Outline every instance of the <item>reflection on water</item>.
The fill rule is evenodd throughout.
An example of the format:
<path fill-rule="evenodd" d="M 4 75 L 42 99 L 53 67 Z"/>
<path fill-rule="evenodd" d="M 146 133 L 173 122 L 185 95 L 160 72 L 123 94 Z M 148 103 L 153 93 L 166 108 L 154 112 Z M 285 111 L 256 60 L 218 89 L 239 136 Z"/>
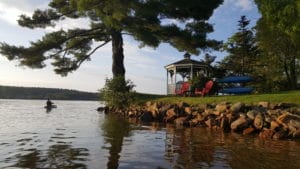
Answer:
<path fill-rule="evenodd" d="M 71 142 L 68 142 L 68 139 L 75 137 L 65 137 L 65 135 L 61 133 L 57 133 L 51 138 L 50 142 L 54 142 L 54 144 L 50 146 L 47 150 L 38 150 L 37 148 L 20 150 L 27 153 L 23 155 L 16 155 L 14 158 L 16 162 L 14 166 L 18 167 L 35 168 L 49 168 L 54 169 L 54 168 L 58 169 L 67 168 L 73 169 L 74 168 L 80 168 L 84 169 L 87 168 L 83 162 L 87 161 L 87 157 L 89 156 L 88 149 L 84 148 L 76 148 L 72 147 Z M 23 140 L 22 143 L 24 146 L 28 140 Z"/>
<path fill-rule="evenodd" d="M 99 102 L 55 101 L 60 106 L 47 114 L 42 106 L 45 101 L 0 100 L 0 169 L 7 167 L 17 167 L 35 169 L 105 169 L 204 169 L 208 168 L 253 169 L 267 169 L 300 168 L 300 141 L 261 140 L 254 136 L 243 136 L 239 134 L 213 131 L 202 128 L 177 128 L 172 125 L 163 125 L 158 123 L 140 124 L 134 121 L 129 122 L 113 116 L 106 116 L 94 110 L 99 106 Z"/>
<path fill-rule="evenodd" d="M 107 165 L 107 169 L 117 169 L 119 165 L 119 163 L 120 153 L 122 149 L 123 141 L 124 137 L 128 137 L 130 134 L 130 123 L 118 117 L 114 116 L 107 116 L 107 117 L 102 125 L 103 134 L 105 142 L 110 144 L 109 147 L 103 147 L 108 149 L 109 151 L 109 155 Z"/>

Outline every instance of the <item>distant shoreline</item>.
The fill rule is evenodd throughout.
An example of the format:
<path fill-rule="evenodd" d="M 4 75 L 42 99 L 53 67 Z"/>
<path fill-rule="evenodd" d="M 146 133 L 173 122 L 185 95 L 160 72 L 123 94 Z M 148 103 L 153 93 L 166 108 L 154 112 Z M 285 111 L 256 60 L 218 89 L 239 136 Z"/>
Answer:
<path fill-rule="evenodd" d="M 84 101 L 85 100 L 96 101 L 101 100 L 99 93 L 85 92 L 74 90 L 65 89 L 51 88 L 30 87 L 26 87 L 6 86 L 0 86 L 0 99 L 12 99 L 41 100 L 49 98 L 52 100 L 80 100 Z"/>

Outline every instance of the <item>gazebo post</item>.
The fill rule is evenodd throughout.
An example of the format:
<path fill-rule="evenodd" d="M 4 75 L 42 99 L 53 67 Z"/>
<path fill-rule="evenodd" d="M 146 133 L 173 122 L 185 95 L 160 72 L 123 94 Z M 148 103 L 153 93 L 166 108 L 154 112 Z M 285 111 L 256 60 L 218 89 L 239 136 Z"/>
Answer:
<path fill-rule="evenodd" d="M 167 86 L 166 84 L 167 90 L 167 94 L 169 94 L 169 83 L 168 85 L 169 73 L 167 69 Z"/>
<path fill-rule="evenodd" d="M 191 65 L 191 66 L 190 79 L 193 79 L 193 65 Z"/>
<path fill-rule="evenodd" d="M 174 74 L 174 83 L 176 89 L 176 77 L 177 71 L 177 67 L 175 65 Z"/>

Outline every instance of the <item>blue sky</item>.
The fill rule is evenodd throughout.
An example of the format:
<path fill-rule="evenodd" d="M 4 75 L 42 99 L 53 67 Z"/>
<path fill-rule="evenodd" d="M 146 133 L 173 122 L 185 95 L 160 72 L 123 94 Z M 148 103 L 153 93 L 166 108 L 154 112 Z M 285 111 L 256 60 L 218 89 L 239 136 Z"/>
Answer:
<path fill-rule="evenodd" d="M 4 57 L 0 55 L 0 85 L 61 88 L 71 89 L 94 92 L 103 87 L 105 79 L 112 77 L 111 68 L 111 44 L 109 44 L 99 50 L 92 56 L 91 61 L 85 63 L 76 71 L 70 74 L 66 77 L 62 77 L 54 73 L 53 69 L 50 65 L 43 69 L 32 69 L 25 67 L 19 67 L 17 62 L 13 61 L 9 61 Z M 167 44 L 161 44 L 158 48 L 154 49 L 149 47 L 139 48 L 139 43 L 135 41 L 130 37 L 124 37 L 125 41 L 124 46 L 126 77 L 134 82 L 136 91 L 145 93 L 166 94 L 166 71 L 163 66 L 179 60 L 183 58 L 183 54 Z M 46 8 L 49 0 L 0 0 L 0 41 L 16 45 L 28 45 L 30 41 L 33 41 L 42 37 L 44 33 L 49 32 L 56 29 L 72 27 L 80 27 L 88 23 L 84 20 L 80 20 L 76 22 L 68 20 L 61 23 L 54 28 L 40 29 L 32 30 L 18 26 L 16 21 L 21 13 L 29 15 L 37 8 Z M 229 37 L 237 31 L 237 23 L 241 15 L 246 15 L 251 21 L 252 27 L 260 16 L 254 3 L 253 0 L 224 0 L 223 4 L 215 10 L 213 15 L 208 22 L 213 24 L 215 29 L 214 33 L 209 34 L 209 38 L 226 41 Z M 220 52 L 211 53 L 217 56 L 217 60 L 221 60 L 225 54 Z M 203 58 L 203 54 L 191 57 L 197 61 Z"/>

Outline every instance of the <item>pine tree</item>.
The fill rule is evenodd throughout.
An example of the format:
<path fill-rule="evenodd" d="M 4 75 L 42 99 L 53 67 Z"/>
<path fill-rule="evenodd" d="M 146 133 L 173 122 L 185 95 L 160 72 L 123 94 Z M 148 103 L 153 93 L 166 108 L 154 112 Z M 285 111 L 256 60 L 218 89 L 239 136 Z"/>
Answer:
<path fill-rule="evenodd" d="M 246 18 L 246 16 L 241 16 L 241 18 L 238 22 L 238 32 L 237 32 L 231 37 L 228 40 L 224 45 L 224 50 L 227 51 L 229 55 L 224 58 L 221 62 L 221 67 L 225 69 L 229 72 L 233 74 L 240 75 L 246 74 L 250 75 L 253 70 L 254 63 L 258 53 L 258 49 L 256 43 L 254 33 L 248 26 L 250 22 L 251 21 Z"/>
<path fill-rule="evenodd" d="M 0 52 L 10 60 L 17 60 L 23 65 L 33 68 L 42 68 L 46 66 L 45 61 L 51 60 L 57 74 L 64 76 L 80 67 L 83 62 L 90 60 L 95 51 L 111 42 L 112 46 L 112 71 L 114 77 L 119 76 L 125 77 L 123 46 L 123 35 L 129 35 L 141 43 L 141 46 L 157 47 L 161 43 L 168 43 L 180 51 L 185 51 L 194 54 L 199 54 L 200 50 L 211 47 L 215 47 L 219 42 L 207 39 L 206 34 L 213 31 L 213 26 L 206 22 L 212 14 L 214 9 L 218 7 L 224 0 L 163 0 L 161 1 L 153 0 L 53 0 L 49 4 L 49 8 L 44 10 L 36 10 L 31 17 L 22 15 L 18 21 L 21 26 L 33 29 L 38 28 L 46 28 L 50 26 L 55 26 L 60 20 L 85 18 L 90 21 L 90 26 L 88 29 L 84 28 L 78 28 L 66 30 L 59 30 L 45 34 L 40 40 L 31 43 L 29 47 L 10 45 L 4 42 L 0 44 Z"/>

